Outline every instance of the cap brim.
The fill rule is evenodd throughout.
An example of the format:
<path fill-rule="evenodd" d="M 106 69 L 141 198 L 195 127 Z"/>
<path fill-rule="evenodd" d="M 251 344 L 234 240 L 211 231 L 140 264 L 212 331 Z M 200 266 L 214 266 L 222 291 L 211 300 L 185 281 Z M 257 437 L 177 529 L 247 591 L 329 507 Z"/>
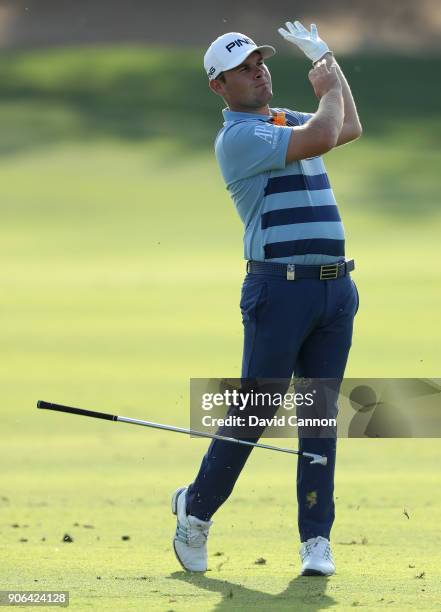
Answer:
<path fill-rule="evenodd" d="M 275 48 L 269 45 L 261 45 L 263 46 L 259 46 L 254 50 L 257 51 L 261 51 L 262 55 L 263 58 L 266 59 L 276 54 L 276 52 Z"/>
<path fill-rule="evenodd" d="M 234 62 L 230 65 L 228 67 L 224 68 L 222 72 L 233 69 L 241 64 L 253 53 L 257 51 L 261 52 L 263 58 L 266 59 L 276 54 L 275 48 L 269 45 L 262 45 L 254 48 L 248 52 L 244 53 L 242 57 Z"/>

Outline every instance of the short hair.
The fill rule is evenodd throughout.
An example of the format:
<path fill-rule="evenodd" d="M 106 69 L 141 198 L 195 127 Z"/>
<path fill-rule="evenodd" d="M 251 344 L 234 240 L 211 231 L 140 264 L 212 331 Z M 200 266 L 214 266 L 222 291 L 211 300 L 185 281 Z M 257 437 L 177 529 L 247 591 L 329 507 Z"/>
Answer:
<path fill-rule="evenodd" d="M 216 78 L 216 80 L 219 80 L 224 83 L 226 82 L 225 76 L 223 72 L 221 72 Z"/>

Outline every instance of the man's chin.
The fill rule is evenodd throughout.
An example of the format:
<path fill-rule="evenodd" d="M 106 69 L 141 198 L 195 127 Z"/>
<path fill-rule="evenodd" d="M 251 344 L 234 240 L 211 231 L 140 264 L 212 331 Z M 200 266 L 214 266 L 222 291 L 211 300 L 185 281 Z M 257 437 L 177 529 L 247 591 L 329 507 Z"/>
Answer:
<path fill-rule="evenodd" d="M 255 89 L 254 94 L 254 99 L 259 102 L 257 103 L 262 103 L 264 104 L 271 100 L 273 96 L 272 90 L 268 87 L 266 86 L 262 86 L 264 87 L 259 87 Z"/>
<path fill-rule="evenodd" d="M 272 90 L 267 90 L 262 93 L 261 99 L 263 104 L 267 104 L 273 98 L 273 94 Z"/>

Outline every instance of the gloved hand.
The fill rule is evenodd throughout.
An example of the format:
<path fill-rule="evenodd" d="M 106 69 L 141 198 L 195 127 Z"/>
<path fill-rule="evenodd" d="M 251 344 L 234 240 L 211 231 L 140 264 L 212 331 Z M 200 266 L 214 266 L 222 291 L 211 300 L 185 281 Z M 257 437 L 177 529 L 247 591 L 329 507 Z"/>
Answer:
<path fill-rule="evenodd" d="M 305 54 L 308 58 L 315 62 L 322 58 L 330 50 L 326 43 L 319 37 L 316 24 L 311 24 L 311 31 L 309 31 L 298 21 L 293 22 L 295 23 L 287 22 L 286 23 L 288 30 L 279 27 L 278 31 L 280 35 L 293 44 L 297 45 Z"/>

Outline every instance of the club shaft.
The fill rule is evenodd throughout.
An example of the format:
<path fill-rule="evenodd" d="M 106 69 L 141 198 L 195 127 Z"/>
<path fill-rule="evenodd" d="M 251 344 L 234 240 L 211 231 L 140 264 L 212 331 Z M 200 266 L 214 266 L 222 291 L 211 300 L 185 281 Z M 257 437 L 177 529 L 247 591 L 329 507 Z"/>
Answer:
<path fill-rule="evenodd" d="M 325 465 L 325 458 L 314 454 L 275 446 L 252 442 L 235 438 L 184 428 L 143 420 L 94 411 L 52 403 L 41 400 L 37 401 L 37 407 L 41 409 L 46 409 L 95 418 L 122 422 L 163 430 L 217 440 L 280 452 L 302 456 L 309 457 Z"/>
<path fill-rule="evenodd" d="M 298 455 L 301 452 L 290 449 L 282 448 L 264 444 L 256 443 L 216 434 L 211 434 L 207 432 L 202 432 L 193 430 L 149 421 L 114 415 L 72 407 L 42 401 L 38 401 L 38 407 L 48 409 L 86 416 L 94 418 L 123 422 L 142 426 L 196 436 L 252 446 Z"/>
<path fill-rule="evenodd" d="M 136 419 L 125 417 L 117 416 L 115 420 L 159 429 L 201 437 L 241 444 L 261 448 L 298 455 L 299 451 L 257 443 L 247 441 L 225 436 L 183 428 L 167 425 Z"/>

